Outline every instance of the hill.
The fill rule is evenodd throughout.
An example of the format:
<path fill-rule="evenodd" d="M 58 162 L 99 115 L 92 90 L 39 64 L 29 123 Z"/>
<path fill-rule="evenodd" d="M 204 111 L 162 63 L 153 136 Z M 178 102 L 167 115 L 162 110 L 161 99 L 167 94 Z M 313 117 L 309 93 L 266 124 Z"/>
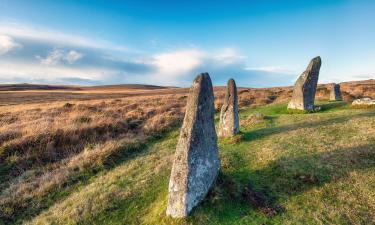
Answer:
<path fill-rule="evenodd" d="M 42 103 L 48 103 L 66 101 L 106 100 L 122 98 L 155 96 L 162 95 L 187 95 L 189 88 L 166 87 L 150 85 L 139 85 L 135 84 L 83 87 L 59 86 L 50 86 L 28 85 L 24 85 L 9 85 L 3 85 L 2 89 L 0 85 L 0 106 L 10 105 Z M 292 96 L 293 86 L 287 87 L 255 88 L 248 88 L 242 87 L 238 89 L 239 93 L 239 100 L 240 106 L 260 106 L 273 103 L 286 103 Z M 349 101 L 366 96 L 375 98 L 375 80 L 366 80 L 364 81 L 355 81 L 342 83 L 342 92 L 344 100 Z M 316 96 L 319 100 L 326 100 L 329 98 L 329 84 L 319 84 Z M 216 97 L 220 100 L 224 95 L 224 91 L 225 87 L 214 87 Z M 17 90 L 10 90 L 14 88 Z M 218 101 L 217 107 L 220 103 Z M 38 87 L 41 89 L 36 89 Z"/>
<path fill-rule="evenodd" d="M 110 90 L 112 89 L 116 90 L 127 89 L 132 89 L 147 90 L 164 89 L 169 88 L 173 88 L 171 87 L 159 86 L 155 85 L 137 84 L 122 84 L 120 85 L 108 85 L 96 86 L 86 87 L 83 89 L 88 90 L 93 90 L 106 89 Z"/>
<path fill-rule="evenodd" d="M 178 130 L 184 116 L 187 89 L 174 88 L 122 91 L 12 91 L 0 93 L 0 120 L 0 224 L 19 224 L 27 222 L 33 224 L 135 224 L 253 224 L 323 223 L 334 224 L 346 222 L 366 224 L 375 222 L 374 170 L 375 165 L 374 146 L 375 109 L 352 109 L 349 102 L 327 102 L 328 96 L 327 85 L 320 85 L 317 95 L 322 111 L 311 114 L 286 114 L 286 104 L 292 92 L 291 87 L 283 87 L 256 89 L 252 88 L 239 88 L 241 134 L 234 138 L 220 139 L 219 144 L 222 164 L 222 173 L 216 187 L 202 205 L 186 220 L 173 220 L 165 217 L 167 188 L 171 165 L 178 135 Z M 343 85 L 345 100 L 374 93 L 372 82 Z M 222 105 L 223 87 L 215 87 L 215 105 L 217 112 Z M 260 112 L 264 116 L 253 117 L 254 112 Z M 357 88 L 355 93 L 350 87 Z"/>
<path fill-rule="evenodd" d="M 29 84 L 26 83 L 22 84 L 0 84 L 0 91 L 21 91 L 40 90 L 50 91 L 53 90 L 64 90 L 77 91 L 81 89 L 79 87 L 63 85 L 49 85 L 33 84 Z"/>
<path fill-rule="evenodd" d="M 147 90 L 164 89 L 169 88 L 171 87 L 166 87 L 153 85 L 135 84 L 108 85 L 96 86 L 82 86 L 60 85 L 51 85 L 33 84 L 29 84 L 26 83 L 22 84 L 0 84 L 0 91 L 33 91 L 40 90 L 49 91 L 58 90 L 73 91 L 104 90 L 134 90 L 132 89 L 139 90 Z"/>

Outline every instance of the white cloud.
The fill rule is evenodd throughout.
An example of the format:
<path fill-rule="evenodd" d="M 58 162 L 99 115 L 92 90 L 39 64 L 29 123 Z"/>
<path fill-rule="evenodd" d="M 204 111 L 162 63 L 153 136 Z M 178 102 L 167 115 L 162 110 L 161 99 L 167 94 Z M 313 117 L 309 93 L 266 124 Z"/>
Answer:
<path fill-rule="evenodd" d="M 15 41 L 12 37 L 5 35 L 1 35 L 0 33 L 0 55 L 4 54 L 14 49 L 20 48 L 22 47 L 19 43 L 15 42 Z"/>
<path fill-rule="evenodd" d="M 16 38 L 27 47 L 32 46 L 38 46 L 35 48 L 25 48 L 25 53 L 33 53 L 28 55 L 20 53 L 19 55 L 12 58 L 14 63 L 18 62 L 22 63 L 26 62 L 33 66 L 34 70 L 42 74 L 47 73 L 51 76 L 52 72 L 56 72 L 60 76 L 67 76 L 74 77 L 81 72 L 68 67 L 74 63 L 74 69 L 83 69 L 90 68 L 94 71 L 103 71 L 112 74 L 117 74 L 114 79 L 106 77 L 112 82 L 118 79 L 118 82 L 127 82 L 136 81 L 148 83 L 152 82 L 162 84 L 179 84 L 188 80 L 198 72 L 204 72 L 223 67 L 237 63 L 245 58 L 232 48 L 227 48 L 211 51 L 202 50 L 195 46 L 189 46 L 185 48 L 172 51 L 160 51 L 152 55 L 139 51 L 130 51 L 126 47 L 105 41 L 94 39 L 68 33 L 64 33 L 46 28 L 39 27 L 14 23 L 0 23 L 0 32 Z M 32 57 L 36 57 L 39 61 L 39 64 L 35 64 Z M 44 52 L 48 49 L 54 48 L 51 46 L 58 46 L 45 54 Z M 34 75 L 30 74 L 25 74 L 21 76 L 39 76 L 35 73 Z M 12 73 L 17 73 L 13 66 Z M 75 63 L 81 59 L 79 64 Z M 39 69 L 36 67 L 45 67 Z M 2 72 L 0 74 L 7 74 Z"/>
<path fill-rule="evenodd" d="M 263 67 L 248 67 L 244 68 L 245 70 L 252 71 L 258 71 L 272 73 L 289 74 L 295 74 L 299 73 L 297 71 L 282 67 L 272 66 L 265 66 Z"/>
<path fill-rule="evenodd" d="M 139 82 L 141 78 L 144 82 L 151 83 L 149 82 L 167 85 L 187 85 L 190 81 L 197 73 L 204 72 L 217 71 L 221 69 L 227 70 L 229 66 L 237 69 L 243 69 L 245 57 L 233 48 L 225 48 L 213 51 L 207 51 L 193 46 L 193 47 L 186 49 L 177 49 L 177 50 L 160 53 L 153 56 L 144 62 L 154 65 L 155 70 L 143 75 L 138 79 L 135 77 L 135 81 Z"/>
<path fill-rule="evenodd" d="M 46 28 L 16 23 L 0 23 L 0 33 L 2 33 L 13 37 L 17 37 L 35 41 L 45 43 L 53 43 L 58 45 L 69 46 L 77 46 L 87 48 L 102 49 L 115 51 L 130 52 L 130 50 L 125 46 L 116 44 L 103 40 L 89 38 L 79 35 L 68 33 L 66 33 Z"/>
<path fill-rule="evenodd" d="M 246 59 L 246 57 L 245 56 L 240 54 L 233 48 L 225 48 L 216 52 L 213 56 L 213 58 L 221 63 L 226 65 L 235 63 L 242 60 Z"/>
<path fill-rule="evenodd" d="M 49 65 L 47 66 L 55 65 L 59 63 L 60 63 L 63 58 L 63 54 L 62 50 L 58 49 L 55 49 L 48 53 L 48 54 L 46 58 L 42 58 L 41 56 L 36 56 L 36 58 L 40 59 L 40 63 L 43 65 Z"/>
<path fill-rule="evenodd" d="M 24 82 L 23 80 L 42 80 L 50 82 L 48 83 L 53 83 L 63 78 L 69 78 L 73 77 L 82 79 L 95 80 L 102 80 L 105 76 L 117 73 L 117 71 L 107 69 L 93 68 L 71 68 L 57 65 L 53 66 L 41 66 L 37 64 L 7 61 L 2 61 L 0 64 L 0 75 L 7 74 L 7 77 L 1 76 L 0 77 L 4 79 L 0 81 L 0 82 L 4 82 L 3 80 L 6 79 L 17 83 Z"/>
<path fill-rule="evenodd" d="M 192 70 L 201 65 L 202 65 L 203 61 L 206 56 L 206 53 L 200 50 L 194 49 L 189 49 L 185 50 L 179 50 L 171 52 L 159 54 L 154 56 L 154 60 L 153 64 L 158 68 L 160 74 L 171 76 L 177 76 L 183 74 Z"/>
<path fill-rule="evenodd" d="M 225 48 L 214 52 L 210 52 L 202 50 L 197 48 L 191 49 L 184 49 L 172 51 L 173 52 L 162 53 L 154 56 L 154 63 L 160 72 L 168 74 L 179 74 L 192 71 L 193 70 L 208 63 L 218 64 L 216 66 L 220 66 L 237 63 L 242 60 L 246 58 L 242 55 L 238 53 L 235 49 L 231 48 Z"/>
<path fill-rule="evenodd" d="M 74 50 L 71 50 L 66 54 L 65 59 L 69 64 L 72 64 L 83 57 L 83 54 L 78 52 Z"/>
<path fill-rule="evenodd" d="M 41 64 L 43 65 L 52 66 L 65 62 L 72 64 L 83 57 L 83 54 L 78 52 L 74 50 L 69 50 L 71 51 L 67 52 L 61 49 L 56 48 L 49 52 L 46 58 L 43 58 L 39 55 L 35 57 L 38 59 L 39 59 Z"/>

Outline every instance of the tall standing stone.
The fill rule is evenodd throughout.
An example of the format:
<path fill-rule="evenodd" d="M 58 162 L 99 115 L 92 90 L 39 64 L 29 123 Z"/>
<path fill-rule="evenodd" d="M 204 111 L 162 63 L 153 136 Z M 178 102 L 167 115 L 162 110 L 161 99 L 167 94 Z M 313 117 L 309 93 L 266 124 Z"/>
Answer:
<path fill-rule="evenodd" d="M 169 189 L 168 204 L 166 214 L 175 217 L 184 217 L 188 215 L 194 207 L 198 205 L 203 200 L 216 179 L 220 169 L 220 162 L 218 154 L 217 139 L 214 122 L 214 99 L 212 83 L 208 73 L 202 73 L 196 77 L 190 90 L 186 108 L 186 111 L 177 146 L 169 184 Z"/>
<path fill-rule="evenodd" d="M 292 100 L 288 103 L 288 109 L 294 109 L 312 111 L 314 110 L 314 104 L 315 96 L 319 75 L 321 64 L 321 59 L 319 56 L 313 59 L 312 59 L 305 71 L 301 75 L 296 82 L 294 87 Z"/>
<path fill-rule="evenodd" d="M 330 100 L 333 101 L 341 101 L 342 99 L 341 93 L 340 86 L 339 84 L 332 84 L 330 90 Z"/>
<path fill-rule="evenodd" d="M 237 89 L 235 81 L 232 79 L 230 79 L 227 84 L 227 87 L 225 96 L 224 103 L 221 109 L 220 120 L 218 132 L 218 135 L 222 137 L 227 137 L 232 136 L 238 133 L 239 131 L 239 127 L 238 106 L 238 102 Z"/>

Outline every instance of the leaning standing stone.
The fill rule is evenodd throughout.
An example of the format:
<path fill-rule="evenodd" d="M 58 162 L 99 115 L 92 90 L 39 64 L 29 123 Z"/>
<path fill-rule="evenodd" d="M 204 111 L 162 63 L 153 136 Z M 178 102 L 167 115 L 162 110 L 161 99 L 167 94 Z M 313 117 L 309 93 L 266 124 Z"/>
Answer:
<path fill-rule="evenodd" d="M 238 103 L 237 88 L 234 80 L 230 79 L 228 82 L 225 96 L 224 103 L 221 109 L 220 120 L 219 128 L 218 131 L 218 135 L 222 137 L 227 137 L 232 136 L 238 133 L 239 131 L 239 126 L 238 107 Z"/>
<path fill-rule="evenodd" d="M 341 101 L 342 99 L 341 93 L 340 86 L 339 84 L 332 84 L 330 90 L 330 100 L 333 101 Z"/>
<path fill-rule="evenodd" d="M 315 96 L 321 64 L 321 59 L 319 56 L 313 59 L 312 59 L 306 70 L 301 75 L 296 82 L 294 87 L 292 100 L 288 103 L 288 109 L 294 109 L 310 111 L 314 111 L 314 104 Z"/>
<path fill-rule="evenodd" d="M 208 73 L 202 73 L 196 77 L 190 90 L 186 108 L 185 116 L 177 146 L 169 184 L 169 189 L 168 204 L 166 214 L 175 217 L 184 217 L 188 215 L 194 207 L 198 205 L 203 200 L 216 179 L 220 168 L 220 163 L 218 154 L 217 139 L 214 122 L 214 98 L 211 80 Z"/>

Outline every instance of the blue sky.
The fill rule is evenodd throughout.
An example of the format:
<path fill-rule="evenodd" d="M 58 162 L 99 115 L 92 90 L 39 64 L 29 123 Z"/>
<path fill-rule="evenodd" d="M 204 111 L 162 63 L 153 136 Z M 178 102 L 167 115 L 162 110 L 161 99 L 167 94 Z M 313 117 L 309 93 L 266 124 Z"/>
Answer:
<path fill-rule="evenodd" d="M 223 85 L 231 77 L 235 78 L 239 86 L 261 87 L 291 85 L 306 67 L 310 59 L 318 55 L 322 57 L 320 83 L 368 79 L 375 78 L 375 1 L 369 0 L 324 0 L 302 0 L 214 1 L 123 1 L 67 0 L 63 1 L 31 0 L 0 0 L 0 83 L 17 83 L 21 82 L 36 83 L 92 85 L 130 83 L 141 83 L 180 86 L 188 86 L 198 72 L 209 72 L 215 85 Z"/>

